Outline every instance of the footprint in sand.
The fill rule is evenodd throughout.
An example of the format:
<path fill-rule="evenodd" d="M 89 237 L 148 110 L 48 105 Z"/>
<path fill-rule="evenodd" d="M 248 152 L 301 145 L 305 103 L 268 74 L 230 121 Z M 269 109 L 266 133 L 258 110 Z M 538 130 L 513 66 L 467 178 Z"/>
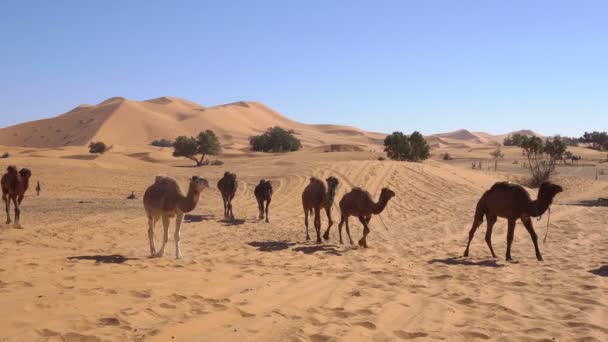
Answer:
<path fill-rule="evenodd" d="M 405 340 L 408 340 L 420 338 L 424 338 L 428 336 L 428 333 L 418 332 L 411 333 L 400 330 L 397 331 L 394 331 L 394 334 L 398 337 Z"/>
<path fill-rule="evenodd" d="M 62 335 L 63 340 L 67 342 L 100 342 L 103 340 L 102 339 L 96 336 L 92 335 L 85 335 L 77 333 L 71 332 Z"/>
<path fill-rule="evenodd" d="M 116 318 L 112 317 L 105 317 L 107 318 L 103 318 L 99 319 L 99 324 L 102 326 L 116 326 L 120 325 L 120 320 Z"/>
<path fill-rule="evenodd" d="M 43 337 L 51 337 L 60 335 L 59 333 L 48 329 L 43 329 L 39 331 L 37 331 L 40 336 Z"/>
<path fill-rule="evenodd" d="M 135 315 L 139 313 L 139 311 L 134 309 L 130 307 L 122 309 L 120 311 L 121 314 L 128 315 L 128 316 Z"/>
<path fill-rule="evenodd" d="M 168 297 L 172 300 L 171 301 L 178 303 L 183 301 L 187 299 L 187 297 L 185 296 L 179 295 L 174 293 Z"/>
<path fill-rule="evenodd" d="M 168 309 L 175 309 L 176 307 L 177 306 L 170 304 L 166 303 L 162 303 L 159 305 L 161 308 Z"/>
<path fill-rule="evenodd" d="M 364 321 L 355 323 L 353 324 L 359 326 L 372 330 L 374 330 L 376 329 L 376 325 L 374 323 L 367 321 Z"/>
<path fill-rule="evenodd" d="M 473 339 L 489 339 L 491 338 L 487 335 L 482 333 L 472 331 L 469 331 L 460 333 L 463 337 L 468 340 Z"/>
<path fill-rule="evenodd" d="M 150 298 L 151 296 L 151 292 L 146 290 L 142 291 L 138 291 L 135 290 L 131 291 L 131 295 L 137 298 Z"/>
<path fill-rule="evenodd" d="M 324 342 L 328 341 L 333 338 L 330 336 L 320 334 L 317 334 L 309 336 L 310 341 L 313 342 Z"/>

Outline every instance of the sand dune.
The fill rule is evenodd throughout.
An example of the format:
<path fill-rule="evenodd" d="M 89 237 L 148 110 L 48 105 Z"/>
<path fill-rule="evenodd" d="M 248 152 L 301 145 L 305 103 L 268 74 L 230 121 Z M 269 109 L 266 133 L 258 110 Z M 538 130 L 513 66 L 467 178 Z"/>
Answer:
<path fill-rule="evenodd" d="M 90 161 L 73 157 L 87 154 L 84 146 L 58 149 L 12 148 L 10 162 L 33 169 L 33 181 L 42 181 L 42 197 L 29 193 L 23 203 L 23 231 L 0 225 L 0 305 L 2 341 L 118 341 L 137 340 L 166 341 L 387 341 L 392 340 L 607 341 L 606 319 L 608 312 L 606 266 L 608 208 L 584 203 L 608 193 L 608 178 L 566 177 L 566 166 L 559 181 L 565 188 L 553 206 L 549 238 L 541 247 L 546 262 L 537 262 L 526 230 L 518 224 L 513 250 L 514 263 L 504 262 L 506 223 L 501 219 L 494 228 L 494 247 L 500 259 L 490 259 L 481 228 L 471 246 L 471 258 L 461 258 L 477 199 L 495 181 L 511 177 L 511 173 L 473 170 L 432 160 L 421 163 L 378 162 L 375 152 L 326 153 L 309 150 L 288 154 L 228 158 L 222 167 L 184 168 L 164 162 L 162 150 L 126 146 Z M 398 193 L 380 217 L 372 218 L 368 249 L 337 244 L 338 228 L 333 228 L 330 241 L 319 245 L 306 241 L 299 195 L 312 175 L 324 178 L 332 174 L 340 179 L 338 198 L 355 186 L 365 187 L 376 197 L 384 185 Z M 172 228 L 165 258 L 149 260 L 145 219 L 141 202 L 143 191 L 159 173 L 174 176 L 183 187 L 192 174 L 200 174 L 214 185 L 226 169 L 238 173 L 241 184 L 234 203 L 235 222 L 223 222 L 221 199 L 215 186 L 203 192 L 198 208 L 187 217 L 182 229 L 182 260 L 173 260 Z M 260 178 L 272 179 L 275 190 L 269 225 L 258 220 L 253 188 Z M 355 240 L 361 236 L 361 225 L 351 218 L 351 232 Z M 545 234 L 546 217 L 535 223 L 538 235 Z M 140 198 L 134 201 L 125 200 L 131 190 Z M 488 152 L 465 149 L 460 154 Z M 144 161 L 148 157 L 159 159 L 153 163 Z M 157 226 L 157 242 L 163 231 Z"/>

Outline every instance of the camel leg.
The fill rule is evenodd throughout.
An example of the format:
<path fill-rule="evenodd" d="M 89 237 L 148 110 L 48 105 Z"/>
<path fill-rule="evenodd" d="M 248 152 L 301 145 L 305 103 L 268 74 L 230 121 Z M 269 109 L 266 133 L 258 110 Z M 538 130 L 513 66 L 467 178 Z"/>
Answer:
<path fill-rule="evenodd" d="M 227 212 L 227 202 L 226 198 L 222 195 L 223 202 L 224 208 L 224 218 L 227 218 L 228 217 Z"/>
<path fill-rule="evenodd" d="M 329 239 L 329 233 L 330 229 L 333 225 L 334 222 L 333 221 L 331 215 L 331 207 L 329 207 L 325 209 L 327 217 L 328 217 L 328 226 L 326 231 L 324 235 L 324 239 L 327 240 Z"/>
<path fill-rule="evenodd" d="M 7 221 L 6 219 L 6 224 L 10 224 L 12 222 L 10 218 L 10 200 L 8 196 L 9 195 L 4 194 L 3 196 L 3 200 L 5 203 L 6 213 Z"/>
<path fill-rule="evenodd" d="M 506 258 L 507 262 L 512 260 L 511 255 L 511 247 L 513 240 L 514 236 L 514 232 L 516 221 L 517 220 L 513 219 L 509 218 L 508 222 L 507 243 Z"/>
<path fill-rule="evenodd" d="M 362 224 L 363 224 L 364 228 L 363 232 L 363 236 L 359 241 L 359 245 L 365 248 L 367 248 L 366 238 L 370 231 L 367 224 L 366 218 L 362 216 L 359 216 L 359 219 Z"/>
<path fill-rule="evenodd" d="M 310 240 L 309 232 L 308 215 L 308 211 L 305 207 L 304 210 L 305 217 L 306 235 L 306 240 Z"/>
<path fill-rule="evenodd" d="M 316 244 L 322 243 L 321 236 L 321 223 L 320 208 L 315 208 L 314 211 L 314 216 L 315 214 L 314 221 L 317 238 Z"/>
<path fill-rule="evenodd" d="M 264 219 L 264 205 L 263 200 L 258 199 L 259 218 L 260 219 Z"/>
<path fill-rule="evenodd" d="M 182 257 L 180 251 L 180 240 L 181 236 L 180 233 L 181 225 L 183 218 L 184 214 L 182 213 L 178 213 L 176 217 L 176 223 L 174 236 L 176 248 L 176 259 L 181 259 Z"/>
<path fill-rule="evenodd" d="M 346 217 L 345 221 L 346 229 L 347 234 L 351 245 L 353 245 L 353 241 L 351 237 L 349 226 L 349 217 Z"/>
<path fill-rule="evenodd" d="M 19 205 L 17 197 L 16 196 L 12 198 L 12 199 L 14 206 L 14 211 L 15 215 L 14 220 L 14 227 L 18 228 L 22 227 L 20 225 L 20 214 L 21 212 L 20 205 Z"/>
<path fill-rule="evenodd" d="M 164 255 L 164 251 L 166 244 L 168 241 L 168 234 L 170 221 L 170 217 L 166 215 L 162 215 L 163 233 L 163 242 L 160 249 L 155 255 L 155 257 L 161 257 Z"/>
<path fill-rule="evenodd" d="M 156 252 L 154 240 L 154 228 L 156 221 L 154 217 L 150 215 L 148 217 L 148 235 L 150 247 L 150 256 L 153 257 L 155 256 Z"/>
<path fill-rule="evenodd" d="M 342 233 L 342 227 L 345 222 L 345 219 L 343 215 L 338 225 L 339 235 L 339 243 L 342 244 L 343 244 Z M 328 231 L 326 231 L 326 232 L 323 239 L 328 240 L 329 236 L 328 235 Z"/>
<path fill-rule="evenodd" d="M 469 237 L 468 241 L 467 246 L 464 253 L 464 257 L 468 257 L 469 255 L 469 250 L 470 244 L 473 238 L 476 231 L 483 221 L 483 216 L 476 216 L 469 232 Z"/>
<path fill-rule="evenodd" d="M 231 205 L 232 198 L 229 198 L 228 201 L 228 205 L 227 203 L 229 216 L 231 219 L 234 219 L 234 216 L 232 208 L 232 203 Z"/>
<path fill-rule="evenodd" d="M 493 215 L 495 216 L 487 216 L 487 228 L 486 233 L 485 240 L 489 248 L 493 258 L 497 258 L 493 250 L 491 238 L 492 237 L 492 233 L 493 227 L 497 220 L 497 216 Z"/>
<path fill-rule="evenodd" d="M 539 249 L 537 239 L 538 239 L 533 227 L 532 221 L 529 216 L 521 219 L 525 227 L 529 233 L 533 242 L 537 259 L 539 261 L 543 261 L 543 259 Z"/>
<path fill-rule="evenodd" d="M 266 222 L 269 223 L 269 207 L 271 200 L 272 199 L 268 199 L 266 202 L 265 214 L 266 218 Z"/>

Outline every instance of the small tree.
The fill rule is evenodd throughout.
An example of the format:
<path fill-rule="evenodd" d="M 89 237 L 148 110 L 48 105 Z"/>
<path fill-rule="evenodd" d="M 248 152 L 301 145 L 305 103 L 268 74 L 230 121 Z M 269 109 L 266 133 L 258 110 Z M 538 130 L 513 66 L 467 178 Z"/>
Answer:
<path fill-rule="evenodd" d="M 529 138 L 527 136 L 522 134 L 516 133 L 505 138 L 503 142 L 504 147 L 505 146 L 521 146 L 522 142 L 527 138 Z"/>
<path fill-rule="evenodd" d="M 403 134 L 402 132 L 396 131 L 386 137 L 384 141 L 385 151 L 390 159 L 401 161 L 419 161 L 427 159 L 430 155 L 430 149 L 424 137 L 418 132 L 414 132 L 409 136 Z"/>
<path fill-rule="evenodd" d="M 100 141 L 98 142 L 91 142 L 89 145 L 89 153 L 96 154 L 102 154 L 106 152 L 107 150 L 106 144 Z"/>
<path fill-rule="evenodd" d="M 173 147 L 174 142 L 166 139 L 158 139 L 160 140 L 155 140 L 151 142 L 152 147 L 153 146 L 160 147 Z"/>
<path fill-rule="evenodd" d="M 495 171 L 497 170 L 497 165 L 499 160 L 504 158 L 504 154 L 502 152 L 500 148 L 499 148 L 494 151 L 490 153 L 494 161 Z"/>
<path fill-rule="evenodd" d="M 251 136 L 249 139 L 252 151 L 271 152 L 275 153 L 280 152 L 291 152 L 299 150 L 302 146 L 301 141 L 295 137 L 295 132 L 292 130 L 286 130 L 278 126 L 270 128 L 262 134 L 257 136 Z"/>
<path fill-rule="evenodd" d="M 530 171 L 532 179 L 532 185 L 537 186 L 544 182 L 549 180 L 555 171 L 555 165 L 557 160 L 560 160 L 566 151 L 566 144 L 558 138 L 548 139 L 544 142 L 541 138 L 533 136 L 535 137 L 527 137 L 521 144 L 522 150 L 522 154 L 526 157 L 528 162 L 527 165 Z"/>
<path fill-rule="evenodd" d="M 221 150 L 221 146 L 217 137 L 212 130 L 207 130 L 203 132 L 200 132 L 197 138 L 182 136 L 177 137 L 173 145 L 174 148 L 173 157 L 183 157 L 195 161 L 197 166 L 201 166 L 204 165 L 204 159 L 206 155 L 218 155 Z M 200 154 L 200 158 L 196 157 Z"/>

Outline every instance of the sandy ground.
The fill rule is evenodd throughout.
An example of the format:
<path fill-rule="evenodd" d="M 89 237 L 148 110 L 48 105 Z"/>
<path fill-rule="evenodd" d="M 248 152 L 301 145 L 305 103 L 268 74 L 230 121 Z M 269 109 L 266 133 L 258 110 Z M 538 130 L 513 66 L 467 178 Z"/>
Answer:
<path fill-rule="evenodd" d="M 366 152 L 300 152 L 288 155 L 228 158 L 225 165 L 190 168 L 188 161 L 163 161 L 162 152 L 116 151 L 92 160 L 83 148 L 37 150 L 12 148 L 10 160 L 0 161 L 3 170 L 8 162 L 33 170 L 33 184 L 40 179 L 43 193 L 37 198 L 32 188 L 23 204 L 23 230 L 0 225 L 0 341 L 98 341 L 102 340 L 199 341 L 362 341 L 435 340 L 458 341 L 486 340 L 507 341 L 608 341 L 608 207 L 597 206 L 594 200 L 608 195 L 608 179 L 564 174 L 559 179 L 565 189 L 553 206 L 548 241 L 539 245 L 546 261 L 537 262 L 526 230 L 518 223 L 513 250 L 514 263 L 504 262 L 506 222 L 500 219 L 494 230 L 494 247 L 500 258 L 492 260 L 483 240 L 485 226 L 478 231 L 471 248 L 471 258 L 461 258 L 477 199 L 495 181 L 505 179 L 511 171 L 481 171 L 432 159 L 423 163 L 376 161 L 377 154 Z M 362 186 L 376 196 L 385 185 L 398 193 L 381 216 L 372 218 L 368 249 L 337 244 L 337 230 L 332 230 L 330 241 L 319 245 L 306 241 L 300 195 L 310 176 L 335 176 L 341 181 L 338 197 L 355 186 Z M 174 176 L 184 188 L 190 175 L 197 174 L 208 179 L 213 187 L 204 192 L 199 205 L 182 227 L 182 260 L 175 260 L 172 237 L 164 258 L 148 259 L 147 229 L 141 199 L 144 191 L 158 173 Z M 214 185 L 226 169 L 239 174 L 240 186 L 235 202 L 236 221 L 223 222 L 221 197 Z M 272 179 L 276 188 L 268 225 L 258 220 L 253 188 L 260 178 Z M 535 222 L 537 234 L 544 237 L 547 216 Z M 361 226 L 351 218 L 353 239 L 361 237 Z M 158 154 L 155 164 L 140 159 Z M 139 199 L 125 199 L 132 190 Z M 157 227 L 157 242 L 162 229 Z"/>

